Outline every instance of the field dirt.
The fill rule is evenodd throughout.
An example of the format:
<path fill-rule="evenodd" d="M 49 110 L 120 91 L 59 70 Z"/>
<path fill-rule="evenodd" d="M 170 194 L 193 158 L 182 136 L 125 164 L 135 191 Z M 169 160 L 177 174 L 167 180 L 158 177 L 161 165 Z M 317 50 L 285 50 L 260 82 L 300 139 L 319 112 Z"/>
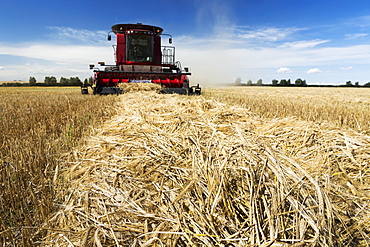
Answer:
<path fill-rule="evenodd" d="M 66 155 L 65 161 L 56 171 L 54 179 L 60 193 L 59 200 L 60 209 L 45 224 L 46 231 L 43 245 L 50 246 L 267 246 L 365 246 L 370 244 L 369 222 L 370 218 L 370 152 L 370 137 L 350 130 L 341 129 L 325 123 L 302 121 L 294 117 L 271 119 L 267 120 L 257 116 L 245 108 L 228 106 L 211 99 L 173 95 L 163 95 L 152 92 L 134 92 L 122 95 L 117 110 L 119 114 L 101 126 L 98 134 L 89 138 L 86 145 Z"/>

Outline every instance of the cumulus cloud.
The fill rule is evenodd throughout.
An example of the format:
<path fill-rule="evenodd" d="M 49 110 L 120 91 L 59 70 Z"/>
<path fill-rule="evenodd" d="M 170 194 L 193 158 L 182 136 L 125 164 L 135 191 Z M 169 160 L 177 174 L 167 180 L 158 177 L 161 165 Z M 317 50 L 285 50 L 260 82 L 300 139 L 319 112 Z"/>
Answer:
<path fill-rule="evenodd" d="M 317 68 L 312 68 L 314 69 L 309 69 L 307 72 L 307 74 L 312 74 L 319 73 L 323 72 L 321 70 Z"/>
<path fill-rule="evenodd" d="M 0 70 L 5 70 L 5 68 L 1 66 L 0 65 Z"/>
<path fill-rule="evenodd" d="M 281 67 L 275 71 L 278 73 L 290 73 L 293 71 L 289 68 L 285 67 Z"/>

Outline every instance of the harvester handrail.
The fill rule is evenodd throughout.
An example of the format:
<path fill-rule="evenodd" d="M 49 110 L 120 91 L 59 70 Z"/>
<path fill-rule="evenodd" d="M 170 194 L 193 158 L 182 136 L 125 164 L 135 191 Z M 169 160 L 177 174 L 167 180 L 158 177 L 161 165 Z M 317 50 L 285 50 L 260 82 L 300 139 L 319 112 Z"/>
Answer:
<path fill-rule="evenodd" d="M 161 46 L 162 54 L 162 64 L 169 64 L 174 65 L 175 63 L 175 47 L 173 46 Z"/>

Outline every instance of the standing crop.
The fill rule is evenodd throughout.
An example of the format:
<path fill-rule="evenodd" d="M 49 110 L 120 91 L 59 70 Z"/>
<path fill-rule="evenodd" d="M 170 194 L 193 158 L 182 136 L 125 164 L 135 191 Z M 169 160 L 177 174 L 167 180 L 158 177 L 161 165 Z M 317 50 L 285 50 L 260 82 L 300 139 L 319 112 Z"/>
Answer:
<path fill-rule="evenodd" d="M 8 244 L 11 246 L 32 245 L 37 231 L 50 213 L 56 209 L 55 198 L 58 188 L 54 186 L 53 177 L 63 153 L 81 143 L 84 136 L 91 133 L 92 128 L 109 116 L 114 113 L 112 106 L 117 98 L 113 97 L 84 97 L 75 89 L 56 89 L 24 88 L 20 89 L 10 88 L 3 88 L 0 92 L 0 218 L 0 245 Z"/>

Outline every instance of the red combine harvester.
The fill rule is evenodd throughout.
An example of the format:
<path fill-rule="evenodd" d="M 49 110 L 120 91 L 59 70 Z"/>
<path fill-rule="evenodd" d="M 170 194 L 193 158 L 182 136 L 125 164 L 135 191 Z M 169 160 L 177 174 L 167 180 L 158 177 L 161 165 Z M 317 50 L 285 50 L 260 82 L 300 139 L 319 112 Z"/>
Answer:
<path fill-rule="evenodd" d="M 124 92 L 119 86 L 120 83 L 153 83 L 161 85 L 161 93 L 174 93 L 188 95 L 197 94 L 201 94 L 201 89 L 198 84 L 197 86 L 189 86 L 189 80 L 188 75 L 190 75 L 188 68 L 182 68 L 180 62 L 175 60 L 175 47 L 171 46 L 161 46 L 161 35 L 166 35 L 170 36 L 169 43 L 172 44 L 172 36 L 168 34 L 163 34 L 163 28 L 154 26 L 139 24 L 117 24 L 112 26 L 112 30 L 108 34 L 108 40 L 110 40 L 112 31 L 116 36 L 116 45 L 113 45 L 116 63 L 115 65 L 107 65 L 103 62 L 97 63 L 104 67 L 104 71 L 98 68 L 93 64 L 90 64 L 90 69 L 94 69 L 94 73 L 92 86 L 93 94 L 120 94 Z M 84 84 L 81 89 L 82 94 L 88 94 L 88 88 Z"/>

